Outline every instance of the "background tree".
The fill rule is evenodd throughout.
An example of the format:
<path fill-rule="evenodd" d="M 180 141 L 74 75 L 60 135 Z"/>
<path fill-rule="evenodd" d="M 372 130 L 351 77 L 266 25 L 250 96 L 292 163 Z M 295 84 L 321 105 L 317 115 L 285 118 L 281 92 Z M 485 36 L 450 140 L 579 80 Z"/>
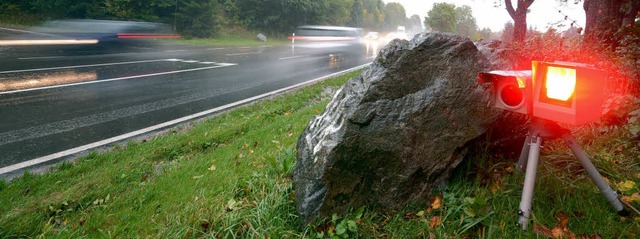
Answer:
<path fill-rule="evenodd" d="M 377 30 L 381 29 L 384 19 L 383 8 L 384 10 L 384 2 L 381 0 L 363 0 L 362 24 L 362 28 L 373 30 Z"/>
<path fill-rule="evenodd" d="M 455 33 L 459 35 L 468 36 L 466 37 L 474 38 L 477 31 L 477 27 L 476 20 L 473 16 L 471 7 L 467 6 L 468 5 L 464 5 L 456 8 L 456 29 Z"/>
<path fill-rule="evenodd" d="M 636 0 L 584 0 L 583 6 L 586 15 L 585 34 L 585 38 L 586 44 L 592 45 L 596 45 L 599 43 L 604 43 L 609 46 L 615 46 L 621 37 L 620 31 L 623 31 L 624 28 L 631 28 L 636 20 L 638 14 L 640 10 L 640 1 Z"/>
<path fill-rule="evenodd" d="M 423 28 L 421 19 L 419 15 L 415 14 L 409 18 L 410 25 L 409 23 L 409 25 L 412 32 L 422 32 Z"/>
<path fill-rule="evenodd" d="M 326 0 L 320 2 L 324 2 L 327 6 L 320 8 L 325 10 L 320 13 L 322 19 L 321 23 L 325 24 L 342 26 L 346 25 L 350 18 L 350 12 L 352 5 L 353 7 L 354 1 L 352 0 Z"/>
<path fill-rule="evenodd" d="M 486 39 L 484 40 L 494 39 L 494 34 L 490 28 L 484 28 L 480 30 L 479 29 L 478 34 L 480 39 Z"/>
<path fill-rule="evenodd" d="M 431 27 L 434 31 L 449 32 L 454 33 L 456 30 L 456 12 L 454 4 L 444 3 L 434 3 L 433 7 L 427 14 L 424 21 L 424 25 Z"/>
<path fill-rule="evenodd" d="M 403 26 L 407 23 L 407 19 L 405 9 L 401 4 L 397 3 L 387 3 L 384 8 L 384 17 L 383 30 L 389 31 L 393 31 L 397 29 L 397 26 Z"/>
<path fill-rule="evenodd" d="M 504 24 L 504 29 L 502 30 L 501 39 L 504 42 L 511 42 L 513 41 L 514 33 L 514 27 L 513 23 L 509 22 L 508 22 Z"/>
<path fill-rule="evenodd" d="M 187 35 L 199 38 L 203 38 L 214 37 L 219 33 L 219 29 L 222 22 L 221 18 L 223 10 L 217 0 L 182 0 L 180 3 L 176 18 L 178 31 Z"/>
<path fill-rule="evenodd" d="M 361 27 L 362 25 L 363 2 L 363 1 L 364 0 L 354 0 L 354 2 L 351 8 L 350 13 L 350 20 L 348 21 L 348 25 L 350 26 L 357 27 Z"/>
<path fill-rule="evenodd" d="M 535 0 L 517 0 L 517 6 L 514 10 L 512 3 L 512 0 L 505 0 L 506 9 L 511 17 L 514 21 L 514 31 L 513 40 L 517 42 L 523 42 L 526 36 L 527 27 L 526 14 L 527 16 L 528 9 Z"/>

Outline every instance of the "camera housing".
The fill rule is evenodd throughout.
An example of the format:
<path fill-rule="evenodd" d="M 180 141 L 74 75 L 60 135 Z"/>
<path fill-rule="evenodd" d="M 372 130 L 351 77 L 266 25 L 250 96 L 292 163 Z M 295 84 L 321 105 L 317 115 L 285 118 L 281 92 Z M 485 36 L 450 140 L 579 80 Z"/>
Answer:
<path fill-rule="evenodd" d="M 491 71 L 478 74 L 478 80 L 480 84 L 492 82 L 493 88 L 492 94 L 494 105 L 495 107 L 523 114 L 529 114 L 531 111 L 531 93 L 527 91 L 532 88 L 532 71 Z"/>
<path fill-rule="evenodd" d="M 606 83 L 606 75 L 604 71 L 582 63 L 564 62 L 552 62 L 532 61 L 532 71 L 499 71 L 483 72 L 478 75 L 478 82 L 482 84 L 490 81 L 493 86 L 493 95 L 495 107 L 519 113 L 526 114 L 530 117 L 534 117 L 572 125 L 579 125 L 588 123 L 598 120 L 602 114 L 602 107 L 605 97 L 604 90 Z"/>

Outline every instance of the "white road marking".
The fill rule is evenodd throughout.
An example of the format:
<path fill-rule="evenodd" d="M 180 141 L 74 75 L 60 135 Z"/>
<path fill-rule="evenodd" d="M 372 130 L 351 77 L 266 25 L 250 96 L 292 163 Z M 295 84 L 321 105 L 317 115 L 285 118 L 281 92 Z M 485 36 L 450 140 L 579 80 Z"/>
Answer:
<path fill-rule="evenodd" d="M 261 52 L 255 51 L 257 52 L 252 52 L 240 53 L 236 53 L 226 54 L 226 56 L 235 56 L 244 55 L 253 54 L 257 54 Z"/>
<path fill-rule="evenodd" d="M 4 71 L 0 71 L 0 74 L 12 73 L 29 72 L 39 71 L 63 69 L 78 68 L 94 67 L 101 66 L 119 65 L 128 64 L 132 64 L 145 63 L 163 61 L 181 61 L 178 59 L 157 59 L 155 60 L 150 60 L 136 61 L 124 62 L 104 63 L 98 64 L 80 65 L 70 66 L 54 67 L 44 68 L 30 69 L 20 70 Z"/>
<path fill-rule="evenodd" d="M 214 64 L 217 62 L 200 62 L 198 63 L 205 64 Z"/>
<path fill-rule="evenodd" d="M 74 83 L 59 85 L 50 86 L 33 88 L 28 89 L 8 91 L 4 92 L 0 92 L 0 95 L 8 94 L 12 94 L 16 93 L 33 91 L 51 89 L 65 87 L 82 85 L 100 83 L 114 81 L 146 77 L 164 75 L 195 71 L 211 69 L 224 67 L 238 65 L 234 63 L 219 63 L 218 65 L 212 66 L 182 70 L 165 72 L 156 73 L 140 75 L 124 77 L 92 81 Z"/>
<path fill-rule="evenodd" d="M 0 168 L 0 175 L 25 168 L 78 153 L 110 144 L 128 139 L 137 136 L 165 128 L 208 115 L 220 112 L 258 100 L 308 85 L 336 76 L 345 74 L 365 67 L 372 63 L 368 63 L 353 68 L 334 73 L 308 81 L 284 88 L 266 93 L 225 105 L 180 118 L 121 135 L 67 150 L 41 157 Z"/>
<path fill-rule="evenodd" d="M 298 56 L 282 57 L 277 59 L 280 60 L 294 59 L 297 58 L 305 57 L 308 55 L 298 55 Z"/>

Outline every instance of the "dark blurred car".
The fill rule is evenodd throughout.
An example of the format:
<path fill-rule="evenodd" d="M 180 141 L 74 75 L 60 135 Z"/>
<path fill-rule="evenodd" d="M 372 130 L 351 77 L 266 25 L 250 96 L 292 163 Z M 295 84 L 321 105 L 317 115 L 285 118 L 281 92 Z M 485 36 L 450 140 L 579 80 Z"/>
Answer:
<path fill-rule="evenodd" d="M 35 31 L 63 38 L 67 38 L 81 40 L 87 39 L 96 40 L 100 43 L 105 43 L 121 41 L 126 41 L 130 39 L 146 39 L 169 38 L 179 38 L 180 36 L 173 33 L 171 26 L 162 23 L 144 22 L 121 21 L 99 20 L 72 20 L 57 20 L 49 21 L 41 26 L 34 29 Z"/>
<path fill-rule="evenodd" d="M 315 26 L 308 25 L 304 26 L 299 26 L 293 35 L 289 37 L 297 54 L 314 55 L 327 55 L 331 54 L 346 55 L 358 55 L 362 54 L 364 50 L 364 46 L 362 38 L 362 29 L 358 28 L 335 26 Z"/>

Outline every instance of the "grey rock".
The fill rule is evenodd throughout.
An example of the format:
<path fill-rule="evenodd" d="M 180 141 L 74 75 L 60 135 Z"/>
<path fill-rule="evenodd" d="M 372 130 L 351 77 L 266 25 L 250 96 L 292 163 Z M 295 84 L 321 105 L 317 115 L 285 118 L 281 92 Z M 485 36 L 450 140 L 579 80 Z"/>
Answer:
<path fill-rule="evenodd" d="M 267 37 L 261 33 L 259 33 L 256 37 L 256 39 L 263 42 L 267 42 Z"/>
<path fill-rule="evenodd" d="M 344 212 L 347 208 L 364 206 L 386 210 L 398 209 L 410 202 L 418 202 L 428 196 L 432 188 L 439 186 L 463 159 L 469 150 L 468 145 L 485 131 L 488 125 L 495 119 L 497 111 L 492 107 L 486 89 L 477 84 L 477 74 L 491 67 L 472 42 L 463 37 L 442 33 L 424 33 L 415 36 L 411 41 L 395 40 L 389 43 L 371 65 L 346 83 L 335 95 L 322 114 L 313 118 L 298 140 L 297 151 L 297 163 L 294 170 L 294 179 L 297 207 L 301 221 L 305 224 L 318 217 L 325 218 L 336 212 Z"/>

